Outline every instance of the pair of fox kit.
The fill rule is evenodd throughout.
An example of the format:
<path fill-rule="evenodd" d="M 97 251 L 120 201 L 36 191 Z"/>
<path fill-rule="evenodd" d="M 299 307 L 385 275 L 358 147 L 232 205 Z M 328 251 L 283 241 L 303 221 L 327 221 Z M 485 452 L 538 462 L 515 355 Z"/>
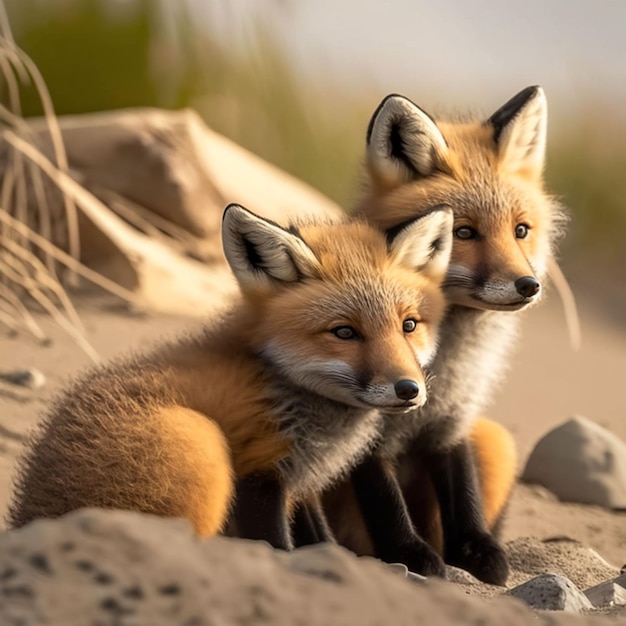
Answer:
<path fill-rule="evenodd" d="M 222 234 L 225 255 L 241 288 L 240 298 L 221 318 L 197 334 L 89 372 L 60 396 L 33 436 L 19 466 L 8 521 L 14 527 L 40 517 L 54 517 L 83 506 L 131 509 L 160 515 L 186 517 L 203 537 L 221 532 L 266 541 L 283 549 L 334 537 L 357 552 L 407 564 L 415 572 L 444 575 L 444 561 L 463 567 L 485 581 L 503 584 L 509 572 L 505 552 L 491 534 L 505 507 L 515 475 L 515 453 L 509 434 L 493 422 L 478 418 L 504 369 L 518 321 L 514 312 L 536 303 L 561 220 L 560 207 L 544 192 L 542 180 L 546 132 L 546 101 L 540 87 L 524 89 L 485 121 L 436 121 L 403 96 L 389 95 L 375 112 L 367 132 L 367 186 L 352 218 L 333 223 L 297 222 L 285 228 L 232 204 L 225 210 Z"/>

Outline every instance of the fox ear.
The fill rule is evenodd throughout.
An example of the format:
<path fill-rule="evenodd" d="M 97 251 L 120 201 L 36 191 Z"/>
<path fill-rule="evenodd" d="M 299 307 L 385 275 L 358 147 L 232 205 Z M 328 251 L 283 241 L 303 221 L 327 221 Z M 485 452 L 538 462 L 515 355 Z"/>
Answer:
<path fill-rule="evenodd" d="M 545 159 L 547 124 L 547 102 L 543 90 L 538 86 L 531 86 L 521 91 L 507 102 L 492 115 L 486 122 L 494 128 L 494 139 L 496 143 L 501 167 L 510 172 L 528 175 L 533 178 L 540 178 L 543 170 Z"/>
<path fill-rule="evenodd" d="M 442 280 L 446 272 L 449 263 L 452 246 L 453 214 L 452 209 L 446 205 L 439 205 L 426 215 L 401 224 L 386 232 L 391 254 L 404 266 L 417 270 L 435 279 Z"/>
<path fill-rule="evenodd" d="M 222 225 L 222 239 L 225 256 L 238 282 L 243 290 L 264 290 L 274 288 L 277 284 L 296 281 L 315 274 L 319 263 L 313 253 L 300 237 L 236 204 L 229 204 L 224 211 Z"/>
<path fill-rule="evenodd" d="M 382 101 L 374 113 L 368 126 L 366 139 L 367 147 L 367 163 L 371 173 L 381 185 L 392 188 L 422 176 L 430 175 L 438 163 L 443 163 L 448 148 L 445 139 L 432 118 L 407 98 L 392 93 Z"/>

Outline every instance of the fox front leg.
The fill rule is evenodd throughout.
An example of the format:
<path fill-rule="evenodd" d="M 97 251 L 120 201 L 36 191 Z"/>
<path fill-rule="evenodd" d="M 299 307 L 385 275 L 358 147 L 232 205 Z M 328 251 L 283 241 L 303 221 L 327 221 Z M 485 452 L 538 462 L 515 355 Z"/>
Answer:
<path fill-rule="evenodd" d="M 352 471 L 351 478 L 357 499 L 377 557 L 388 563 L 400 562 L 405 564 L 411 571 L 424 575 L 445 576 L 445 565 L 439 555 L 418 535 L 410 518 L 406 503 L 394 471 L 385 461 L 376 455 L 371 455 L 365 459 Z"/>
<path fill-rule="evenodd" d="M 336 543 L 336 540 L 327 520 L 320 501 L 317 496 L 298 503 L 295 509 L 292 521 L 292 532 L 295 545 L 297 547 L 325 542 Z"/>
<path fill-rule="evenodd" d="M 294 548 L 286 509 L 287 503 L 286 491 L 282 482 L 276 474 L 267 472 L 254 472 L 238 480 L 236 488 L 236 499 L 233 512 L 233 516 L 237 530 L 237 536 L 247 539 L 264 540 L 275 548 L 286 550 L 290 550 Z"/>
<path fill-rule="evenodd" d="M 508 577 L 509 568 L 507 556 L 503 548 L 490 534 L 484 517 L 481 493 L 475 463 L 470 445 L 466 440 L 449 450 L 430 453 L 428 466 L 439 503 L 444 541 L 444 554 L 446 563 L 465 569 L 484 582 L 499 585 L 504 585 Z"/>

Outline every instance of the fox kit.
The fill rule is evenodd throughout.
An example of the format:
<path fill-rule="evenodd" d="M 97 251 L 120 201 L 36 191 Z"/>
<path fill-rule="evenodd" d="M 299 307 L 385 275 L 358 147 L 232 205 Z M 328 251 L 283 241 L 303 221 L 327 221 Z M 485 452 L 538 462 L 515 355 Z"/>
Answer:
<path fill-rule="evenodd" d="M 486 120 L 455 121 L 435 120 L 403 96 L 391 95 L 384 99 L 372 117 L 367 133 L 367 188 L 355 211 L 391 234 L 405 222 L 446 203 L 454 212 L 453 247 L 444 289 L 450 307 L 441 328 L 439 349 L 428 369 L 431 378 L 428 403 L 397 420 L 385 420 L 382 438 L 374 454 L 367 457 L 352 473 L 351 482 L 374 552 L 384 560 L 402 561 L 421 573 L 443 574 L 443 562 L 432 548 L 437 545 L 435 512 L 440 515 L 441 551 L 446 562 L 466 569 L 484 581 L 503 584 L 509 572 L 505 552 L 490 533 L 507 500 L 515 475 L 515 453 L 510 434 L 493 422 L 474 420 L 490 400 L 494 387 L 503 374 L 520 319 L 514 312 L 526 309 L 540 299 L 547 264 L 563 219 L 560 206 L 545 192 L 542 177 L 546 138 L 546 100 L 540 87 L 529 87 L 515 96 Z M 360 553 L 365 551 L 346 508 L 345 488 L 326 499 L 328 514 L 340 541 Z"/>
<path fill-rule="evenodd" d="M 241 537 L 266 540 L 279 549 L 293 547 L 288 516 L 300 502 L 331 484 L 363 456 L 378 436 L 383 410 L 389 420 L 424 404 L 427 396 L 422 368 L 434 354 L 437 326 L 446 305 L 440 287 L 446 272 L 451 247 L 452 214 L 449 209 L 433 211 L 389 237 L 365 222 L 352 220 L 333 224 L 302 223 L 286 229 L 232 204 L 225 211 L 222 230 L 224 253 L 241 288 L 241 297 L 215 324 L 179 341 L 90 372 L 61 395 L 35 433 L 20 463 L 7 521 L 17 527 L 39 517 L 55 517 L 84 506 L 130 509 L 159 515 L 187 517 L 201 536 L 210 536 L 232 525 Z"/>

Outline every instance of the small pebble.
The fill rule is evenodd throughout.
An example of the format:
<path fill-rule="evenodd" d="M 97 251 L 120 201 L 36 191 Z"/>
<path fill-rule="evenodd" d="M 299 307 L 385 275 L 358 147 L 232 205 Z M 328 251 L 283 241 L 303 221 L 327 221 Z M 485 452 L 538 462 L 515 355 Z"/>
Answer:
<path fill-rule="evenodd" d="M 426 581 L 427 577 L 410 571 L 406 565 L 402 563 L 383 563 L 387 568 L 413 583 L 422 583 Z"/>
<path fill-rule="evenodd" d="M 409 571 L 406 565 L 402 563 L 384 563 L 391 571 L 400 575 L 405 578 L 408 576 Z"/>
<path fill-rule="evenodd" d="M 622 606 L 626 605 L 626 589 L 611 579 L 584 591 L 585 595 L 596 608 L 600 608 L 616 606 Z"/>
<path fill-rule="evenodd" d="M 587 597 L 568 579 L 557 574 L 547 573 L 535 577 L 524 583 L 509 590 L 507 594 L 522 600 L 534 609 L 560 611 L 577 613 L 594 608 Z"/>
<path fill-rule="evenodd" d="M 0 379 L 13 384 L 35 390 L 42 388 L 46 383 L 46 377 L 42 372 L 35 368 L 29 368 L 27 369 L 21 369 L 0 373 Z"/>
<path fill-rule="evenodd" d="M 467 571 L 457 567 L 446 565 L 446 580 L 460 584 L 473 585 L 480 584 L 480 581 Z"/>

